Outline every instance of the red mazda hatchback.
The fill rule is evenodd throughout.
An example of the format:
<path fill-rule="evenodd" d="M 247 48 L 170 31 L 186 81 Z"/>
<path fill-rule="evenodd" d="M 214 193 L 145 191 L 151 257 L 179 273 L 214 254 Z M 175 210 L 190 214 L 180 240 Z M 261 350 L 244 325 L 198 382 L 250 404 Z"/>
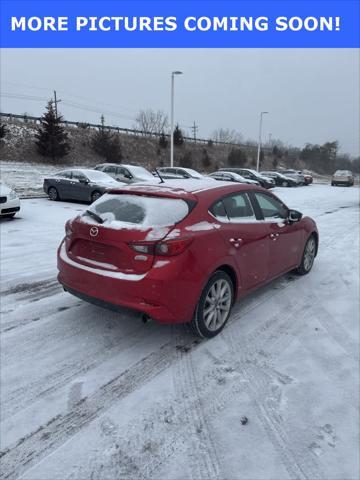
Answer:
<path fill-rule="evenodd" d="M 172 180 L 158 185 L 137 185 L 112 189 L 89 207 L 85 212 L 66 224 L 66 235 L 58 250 L 59 280 L 65 290 L 85 300 L 111 309 L 132 308 L 161 323 L 190 323 L 196 333 L 204 337 L 213 337 L 221 331 L 228 320 L 234 301 L 279 276 L 294 269 L 300 274 L 307 274 L 311 269 L 317 252 L 319 238 L 315 222 L 297 211 L 291 210 L 273 194 L 258 186 L 208 181 L 191 181 L 180 184 Z"/>

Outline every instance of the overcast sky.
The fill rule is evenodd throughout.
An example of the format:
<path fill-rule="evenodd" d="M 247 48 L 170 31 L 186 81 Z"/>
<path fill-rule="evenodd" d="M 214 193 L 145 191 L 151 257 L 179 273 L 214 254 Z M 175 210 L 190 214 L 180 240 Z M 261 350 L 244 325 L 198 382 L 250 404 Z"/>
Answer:
<path fill-rule="evenodd" d="M 185 129 L 195 121 L 199 127 L 198 136 L 207 139 L 215 128 L 221 127 L 237 130 L 247 138 L 255 139 L 258 134 L 259 111 L 270 111 L 264 120 L 264 138 L 270 134 L 286 143 L 302 147 L 306 142 L 315 143 L 338 140 L 342 151 L 359 156 L 359 51 L 347 49 L 293 49 L 171 50 L 114 50 L 90 49 L 86 50 L 68 49 L 8 50 L 1 50 L 1 111 L 39 116 L 43 112 L 46 98 L 52 97 L 54 88 L 63 102 L 58 108 L 67 120 L 97 122 L 104 111 L 106 124 L 131 127 L 139 109 L 148 108 L 170 111 L 170 72 L 181 69 L 185 75 L 176 78 L 176 101 L 175 118 Z"/>

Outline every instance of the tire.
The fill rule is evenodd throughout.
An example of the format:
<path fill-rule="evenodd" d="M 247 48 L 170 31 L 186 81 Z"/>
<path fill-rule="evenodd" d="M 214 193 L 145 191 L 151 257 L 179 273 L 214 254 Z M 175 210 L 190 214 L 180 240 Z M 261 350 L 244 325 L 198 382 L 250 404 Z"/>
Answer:
<path fill-rule="evenodd" d="M 1 215 L 0 219 L 1 218 L 5 218 L 10 219 L 14 218 L 15 214 L 16 213 L 10 213 L 12 214 L 7 214 Z"/>
<path fill-rule="evenodd" d="M 331 186 L 335 186 L 334 182 L 331 182 Z"/>
<path fill-rule="evenodd" d="M 91 195 L 91 203 L 92 203 L 99 199 L 102 195 L 102 193 L 98 191 L 94 191 Z"/>
<path fill-rule="evenodd" d="M 308 239 L 305 246 L 302 258 L 301 263 L 297 269 L 296 268 L 296 273 L 300 275 L 305 275 L 309 273 L 312 268 L 316 254 L 316 250 L 317 248 L 315 235 L 312 234 Z"/>
<path fill-rule="evenodd" d="M 290 184 L 286 181 L 283 181 L 281 185 L 283 187 L 288 187 L 289 185 Z"/>
<path fill-rule="evenodd" d="M 216 271 L 209 280 L 202 293 L 196 308 L 194 316 L 190 324 L 192 331 L 198 336 L 205 338 L 212 338 L 221 332 L 229 318 L 234 298 L 234 289 L 232 281 L 228 274 L 222 271 Z"/>
<path fill-rule="evenodd" d="M 59 195 L 57 189 L 54 187 L 50 187 L 48 190 L 48 195 L 50 200 L 55 201 L 59 200 Z"/>

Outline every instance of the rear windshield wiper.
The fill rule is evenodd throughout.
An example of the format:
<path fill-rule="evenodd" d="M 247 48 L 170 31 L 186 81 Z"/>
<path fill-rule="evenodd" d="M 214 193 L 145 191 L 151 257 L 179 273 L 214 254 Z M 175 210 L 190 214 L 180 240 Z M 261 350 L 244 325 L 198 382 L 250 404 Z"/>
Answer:
<path fill-rule="evenodd" d="M 90 210 L 86 210 L 86 213 L 97 221 L 98 223 L 103 224 L 104 222 L 104 220 L 99 215 L 94 212 Z"/>

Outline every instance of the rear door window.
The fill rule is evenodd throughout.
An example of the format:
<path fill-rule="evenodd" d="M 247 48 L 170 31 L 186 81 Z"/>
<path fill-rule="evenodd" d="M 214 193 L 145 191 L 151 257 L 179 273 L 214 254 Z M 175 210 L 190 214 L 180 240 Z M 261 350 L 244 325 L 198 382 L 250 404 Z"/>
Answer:
<path fill-rule="evenodd" d="M 126 194 L 105 194 L 101 198 L 91 205 L 90 210 L 97 214 L 104 222 L 104 225 L 112 228 L 142 228 L 157 227 L 174 225 L 186 217 L 189 212 L 189 206 L 185 200 Z M 85 211 L 85 215 L 89 220 L 89 215 Z"/>
<path fill-rule="evenodd" d="M 225 197 L 223 201 L 227 214 L 229 218 L 230 222 L 237 223 L 242 223 L 247 221 L 256 220 L 250 201 L 246 193 L 237 194 Z"/>
<path fill-rule="evenodd" d="M 108 166 L 103 169 L 104 172 L 110 174 L 110 175 L 115 174 L 116 170 L 116 167 L 114 166 Z"/>
<path fill-rule="evenodd" d="M 230 220 L 229 219 L 226 212 L 224 204 L 222 200 L 216 202 L 209 210 L 212 215 L 219 220 L 223 222 L 227 222 Z"/>
<path fill-rule="evenodd" d="M 225 197 L 213 204 L 209 211 L 210 213 L 220 221 L 224 222 L 239 223 L 244 223 L 249 222 L 257 220 L 256 219 L 251 203 L 246 193 L 236 194 Z"/>

